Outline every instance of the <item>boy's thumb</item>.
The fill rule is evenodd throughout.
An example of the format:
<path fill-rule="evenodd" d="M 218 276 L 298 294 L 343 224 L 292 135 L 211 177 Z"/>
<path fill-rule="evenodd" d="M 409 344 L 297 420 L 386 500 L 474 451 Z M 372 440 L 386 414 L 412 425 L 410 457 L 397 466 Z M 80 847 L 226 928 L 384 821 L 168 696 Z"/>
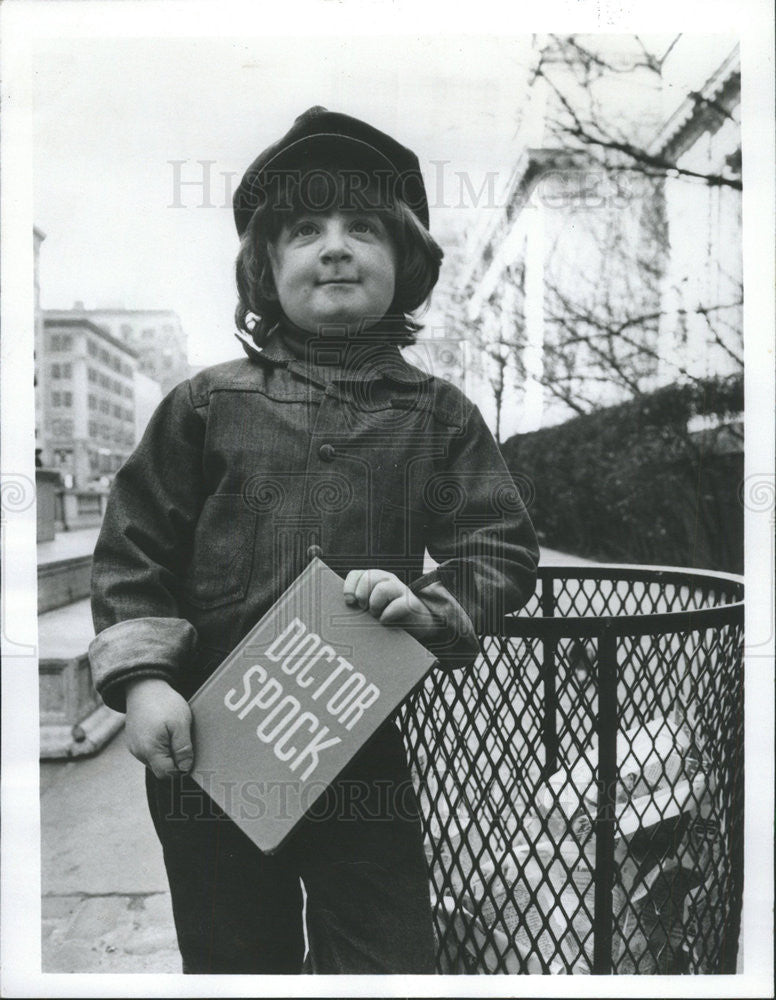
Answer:
<path fill-rule="evenodd" d="M 183 772 L 187 772 L 192 768 L 194 756 L 190 720 L 180 720 L 174 725 L 170 734 L 170 746 L 173 758 L 178 769 Z"/>

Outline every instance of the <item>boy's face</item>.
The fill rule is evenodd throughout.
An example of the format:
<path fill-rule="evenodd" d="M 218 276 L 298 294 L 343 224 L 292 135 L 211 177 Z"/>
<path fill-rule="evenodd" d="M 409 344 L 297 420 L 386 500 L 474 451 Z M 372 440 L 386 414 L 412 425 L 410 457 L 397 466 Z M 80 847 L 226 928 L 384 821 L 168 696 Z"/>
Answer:
<path fill-rule="evenodd" d="M 351 332 L 373 325 L 388 311 L 395 295 L 396 255 L 393 242 L 381 220 L 371 212 L 334 210 L 323 214 L 311 213 L 299 215 L 284 225 L 276 242 L 268 248 L 278 298 L 285 313 L 292 322 L 309 332 L 317 332 L 322 325 L 344 326 Z"/>

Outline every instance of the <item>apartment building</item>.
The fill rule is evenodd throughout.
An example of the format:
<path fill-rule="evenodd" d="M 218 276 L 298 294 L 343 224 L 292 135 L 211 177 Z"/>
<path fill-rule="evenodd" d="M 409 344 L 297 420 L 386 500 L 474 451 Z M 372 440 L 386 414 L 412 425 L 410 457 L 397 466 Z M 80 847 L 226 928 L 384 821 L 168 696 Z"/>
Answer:
<path fill-rule="evenodd" d="M 67 485 L 81 489 L 103 476 L 112 476 L 135 446 L 135 375 L 138 365 L 137 352 L 90 319 L 73 316 L 71 311 L 45 310 L 43 314 L 43 329 L 36 362 L 41 375 L 37 389 L 41 419 L 39 448 L 46 464 L 60 470 Z"/>
<path fill-rule="evenodd" d="M 71 312 L 105 329 L 113 338 L 126 344 L 136 353 L 139 371 L 159 384 L 164 395 L 189 376 L 186 334 L 183 330 L 180 319 L 175 311 L 158 309 L 144 310 L 116 308 L 85 309 L 77 302 Z"/>

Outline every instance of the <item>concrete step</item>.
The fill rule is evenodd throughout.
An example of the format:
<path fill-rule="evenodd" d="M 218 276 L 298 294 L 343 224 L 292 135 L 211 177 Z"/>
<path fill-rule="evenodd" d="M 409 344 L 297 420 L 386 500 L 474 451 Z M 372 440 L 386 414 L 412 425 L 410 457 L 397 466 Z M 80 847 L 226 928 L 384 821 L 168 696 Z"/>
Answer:
<path fill-rule="evenodd" d="M 94 550 L 99 533 L 99 528 L 91 528 L 58 532 L 52 540 L 42 542 L 37 545 L 37 560 L 39 566 L 75 557 L 91 556 Z"/>
<path fill-rule="evenodd" d="M 106 707 L 92 685 L 87 652 L 89 644 L 94 635 L 89 599 L 83 599 L 38 616 L 40 716 L 40 755 L 43 760 L 88 756 L 100 750 L 123 726 L 124 716 Z"/>
<path fill-rule="evenodd" d="M 51 540 L 39 543 L 37 548 L 38 615 L 89 597 L 91 579 L 92 555 L 100 529 L 93 528 L 59 533 Z"/>

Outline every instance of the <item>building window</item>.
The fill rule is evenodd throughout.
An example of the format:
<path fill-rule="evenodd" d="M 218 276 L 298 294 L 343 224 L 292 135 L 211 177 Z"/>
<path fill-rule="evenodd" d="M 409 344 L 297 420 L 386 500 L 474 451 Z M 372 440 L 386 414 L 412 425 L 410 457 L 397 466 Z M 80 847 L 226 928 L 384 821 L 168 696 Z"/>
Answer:
<path fill-rule="evenodd" d="M 51 428 L 53 435 L 58 438 L 63 438 L 72 437 L 73 431 L 73 424 L 72 420 L 56 419 L 51 422 Z"/>
<path fill-rule="evenodd" d="M 62 377 L 68 379 L 72 377 L 72 363 L 65 363 L 62 367 Z"/>
<path fill-rule="evenodd" d="M 53 379 L 59 379 L 61 374 L 61 366 L 55 363 L 51 365 L 50 370 L 52 380 Z"/>
<path fill-rule="evenodd" d="M 72 346 L 72 337 L 67 334 L 51 334 L 49 340 L 50 349 L 54 351 L 65 350 L 70 350 Z"/>
<path fill-rule="evenodd" d="M 97 435 L 97 423 L 94 421 L 89 421 L 88 426 L 88 430 L 90 438 L 95 438 Z"/>
<path fill-rule="evenodd" d="M 88 406 L 89 410 L 95 410 L 97 405 L 96 398 L 94 394 L 88 394 Z"/>
<path fill-rule="evenodd" d="M 109 411 L 109 405 L 107 400 L 103 399 L 99 403 L 99 408 L 100 412 L 107 414 Z"/>
<path fill-rule="evenodd" d="M 96 343 L 93 340 L 89 339 L 87 341 L 87 350 L 89 355 L 93 357 L 97 356 L 98 350 Z"/>
<path fill-rule="evenodd" d="M 97 381 L 97 371 L 89 366 L 88 371 L 88 380 L 93 383 Z"/>
<path fill-rule="evenodd" d="M 58 391 L 52 391 L 51 398 L 52 405 L 57 407 L 61 405 L 61 393 Z"/>
<path fill-rule="evenodd" d="M 67 391 L 63 393 L 63 406 L 68 407 L 72 407 L 72 392 Z"/>

